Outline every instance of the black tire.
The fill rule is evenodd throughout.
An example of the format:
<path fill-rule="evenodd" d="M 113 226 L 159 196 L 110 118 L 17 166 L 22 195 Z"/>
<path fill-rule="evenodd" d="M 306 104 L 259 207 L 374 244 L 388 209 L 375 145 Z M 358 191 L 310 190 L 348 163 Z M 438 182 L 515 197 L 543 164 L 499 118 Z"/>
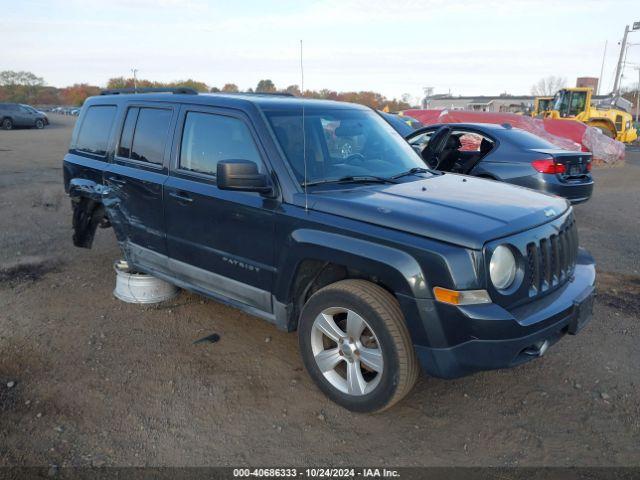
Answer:
<path fill-rule="evenodd" d="M 364 280 L 353 279 L 340 281 L 323 288 L 310 297 L 302 310 L 298 330 L 299 344 L 302 358 L 307 371 L 318 386 L 330 399 L 349 410 L 359 412 L 379 412 L 389 408 L 398 402 L 410 392 L 418 378 L 419 366 L 408 330 L 398 302 L 389 292 L 377 285 Z M 327 379 L 318 366 L 314 357 L 311 340 L 314 321 L 324 310 L 331 307 L 345 308 L 359 314 L 370 326 L 377 338 L 377 346 L 381 350 L 384 366 L 377 385 L 368 394 L 352 395 L 342 392 Z"/>
<path fill-rule="evenodd" d="M 38 129 L 43 129 L 45 126 L 44 120 L 40 119 L 36 119 L 35 124 L 35 128 Z"/>
<path fill-rule="evenodd" d="M 596 128 L 600 130 L 602 134 L 608 137 L 608 138 L 615 139 L 615 134 L 608 129 L 608 128 L 600 126 L 596 126 Z"/>
<path fill-rule="evenodd" d="M 0 124 L 1 128 L 5 130 L 12 130 L 13 128 L 13 122 L 11 118 L 4 118 Z"/>

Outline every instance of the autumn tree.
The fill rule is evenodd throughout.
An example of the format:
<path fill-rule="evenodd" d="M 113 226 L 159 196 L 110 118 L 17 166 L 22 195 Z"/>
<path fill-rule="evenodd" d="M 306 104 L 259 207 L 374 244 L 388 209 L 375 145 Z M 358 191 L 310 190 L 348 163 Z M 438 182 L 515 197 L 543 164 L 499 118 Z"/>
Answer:
<path fill-rule="evenodd" d="M 205 83 L 191 79 L 166 82 L 152 81 L 145 79 L 138 79 L 134 81 L 135 78 L 115 77 L 110 79 L 107 84 L 107 88 L 111 89 L 134 88 L 135 85 L 138 88 L 171 88 L 182 87 L 191 88 L 199 92 L 208 92 L 209 88 Z"/>
<path fill-rule="evenodd" d="M 553 96 L 559 90 L 563 88 L 568 84 L 566 78 L 559 77 L 555 76 L 548 76 L 548 77 L 540 79 L 537 83 L 532 86 L 531 91 L 532 95 L 537 96 Z"/>
<path fill-rule="evenodd" d="M 290 94 L 294 96 L 301 96 L 301 92 L 299 86 L 295 84 L 294 85 L 290 85 L 285 88 L 283 92 L 286 93 Z"/>
<path fill-rule="evenodd" d="M 74 105 L 81 106 L 88 97 L 98 95 L 100 92 L 100 88 L 86 84 L 73 84 L 75 85 L 62 89 L 59 93 L 59 97 L 61 102 L 66 105 Z"/>
<path fill-rule="evenodd" d="M 260 92 L 269 93 L 276 92 L 276 88 L 274 83 L 269 79 L 264 79 L 259 81 L 256 88 L 256 92 Z"/>
<path fill-rule="evenodd" d="M 3 96 L 6 100 L 18 103 L 32 103 L 39 89 L 43 87 L 44 83 L 43 78 L 37 76 L 31 72 L 23 71 L 13 71 L 8 70 L 4 71 L 0 71 L 0 87 L 3 92 Z"/>
<path fill-rule="evenodd" d="M 133 88 L 135 84 L 134 78 L 127 78 L 120 76 L 122 77 L 118 77 L 110 78 L 107 83 L 107 89 L 114 89 Z M 140 87 L 144 86 L 148 87 L 151 86 L 151 82 L 144 80 L 137 80 L 137 86 Z M 149 85 L 144 85 L 145 81 Z"/>
<path fill-rule="evenodd" d="M 185 79 L 187 80 L 182 80 L 165 83 L 157 82 L 159 87 L 182 87 L 191 88 L 199 92 L 209 92 L 209 88 L 207 84 L 203 82 L 190 79 Z"/>
<path fill-rule="evenodd" d="M 239 92 L 239 89 L 237 85 L 233 83 L 226 83 L 222 88 L 221 92 L 229 92 L 234 93 Z"/>
<path fill-rule="evenodd" d="M 40 88 L 39 88 L 37 92 L 33 101 L 33 104 L 38 105 L 55 105 L 60 104 L 59 93 L 60 90 L 55 87 L 45 86 Z"/>

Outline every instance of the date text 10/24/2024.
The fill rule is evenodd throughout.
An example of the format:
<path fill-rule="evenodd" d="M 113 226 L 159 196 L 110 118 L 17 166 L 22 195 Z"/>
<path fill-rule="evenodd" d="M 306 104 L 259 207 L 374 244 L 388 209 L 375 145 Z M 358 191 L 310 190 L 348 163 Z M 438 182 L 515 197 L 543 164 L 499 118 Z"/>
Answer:
<path fill-rule="evenodd" d="M 290 478 L 300 477 L 305 478 L 353 478 L 357 477 L 366 478 L 397 478 L 401 476 L 398 471 L 393 469 L 379 468 L 362 468 L 358 469 L 352 468 L 306 468 L 302 469 L 290 468 L 241 468 L 233 470 L 233 478 L 271 478 L 275 477 Z"/>

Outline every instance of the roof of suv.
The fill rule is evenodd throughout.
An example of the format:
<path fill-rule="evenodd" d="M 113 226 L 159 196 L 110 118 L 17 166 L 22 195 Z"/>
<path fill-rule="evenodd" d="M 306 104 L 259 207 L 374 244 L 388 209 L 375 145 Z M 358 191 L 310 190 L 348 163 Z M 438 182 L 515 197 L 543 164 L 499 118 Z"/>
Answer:
<path fill-rule="evenodd" d="M 197 104 L 217 106 L 232 106 L 252 104 L 266 110 L 289 110 L 303 107 L 310 110 L 321 109 L 333 109 L 340 108 L 369 110 L 369 108 L 361 105 L 338 101 L 310 99 L 286 95 L 251 93 L 206 93 L 202 94 L 166 93 L 141 93 L 139 94 L 126 94 L 104 95 L 92 97 L 92 103 L 111 103 L 123 100 L 158 101 Z"/>

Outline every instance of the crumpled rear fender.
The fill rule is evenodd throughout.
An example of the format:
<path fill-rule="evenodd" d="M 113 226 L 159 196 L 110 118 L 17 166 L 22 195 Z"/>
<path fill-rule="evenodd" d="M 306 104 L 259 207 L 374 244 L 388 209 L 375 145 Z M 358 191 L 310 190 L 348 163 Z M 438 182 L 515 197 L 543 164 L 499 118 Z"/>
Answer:
<path fill-rule="evenodd" d="M 79 179 L 70 179 L 68 191 L 71 200 L 73 212 L 73 242 L 75 246 L 83 248 L 91 248 L 97 227 L 113 226 L 117 238 L 120 242 L 125 236 L 124 227 L 118 206 L 119 202 L 113 191 L 110 187 L 91 180 Z"/>

